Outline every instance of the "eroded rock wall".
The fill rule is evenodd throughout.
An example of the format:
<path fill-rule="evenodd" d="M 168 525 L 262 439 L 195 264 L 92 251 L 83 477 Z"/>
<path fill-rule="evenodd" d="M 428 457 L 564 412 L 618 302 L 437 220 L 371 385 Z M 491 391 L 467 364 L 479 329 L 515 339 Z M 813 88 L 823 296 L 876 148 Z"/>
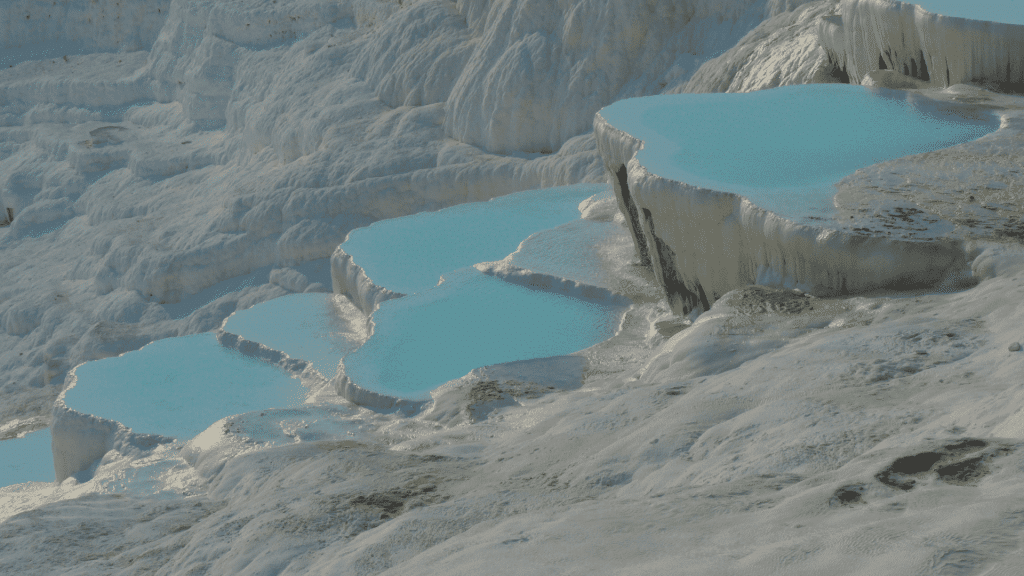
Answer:
<path fill-rule="evenodd" d="M 885 236 L 867 236 L 844 230 L 797 224 L 761 208 L 735 194 L 705 189 L 663 178 L 647 170 L 636 158 L 639 140 L 613 127 L 599 113 L 595 118 L 595 133 L 618 199 L 642 259 L 645 253 L 674 313 L 683 314 L 696 310 L 706 311 L 718 299 L 731 290 L 753 284 L 795 288 L 821 296 L 843 295 L 883 288 L 906 289 L 933 285 L 951 277 L 967 277 L 969 267 L 960 240 L 907 241 Z"/>
<path fill-rule="evenodd" d="M 971 82 L 985 84 L 1004 91 L 1024 92 L 1024 26 L 959 18 L 930 13 L 914 4 L 892 0 L 842 0 L 841 17 L 822 22 L 819 31 L 820 40 L 830 59 L 846 70 L 852 83 L 861 83 L 866 75 L 876 70 L 891 70 L 942 87 Z"/>

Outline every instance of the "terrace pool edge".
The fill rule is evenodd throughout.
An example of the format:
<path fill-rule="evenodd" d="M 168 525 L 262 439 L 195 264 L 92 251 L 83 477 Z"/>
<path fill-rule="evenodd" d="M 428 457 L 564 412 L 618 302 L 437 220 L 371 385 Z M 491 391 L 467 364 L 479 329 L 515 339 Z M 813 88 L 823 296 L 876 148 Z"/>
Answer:
<path fill-rule="evenodd" d="M 797 223 L 753 204 L 749 199 L 734 193 L 702 188 L 654 174 L 639 161 L 638 154 L 646 144 L 640 139 L 610 124 L 599 111 L 594 118 L 594 130 L 599 152 L 620 209 L 626 219 L 640 263 L 651 268 L 674 313 L 685 314 L 697 309 L 705 311 L 726 292 L 748 285 L 757 284 L 795 288 L 820 296 L 837 296 L 879 289 L 910 289 L 942 284 L 964 288 L 973 282 L 963 239 L 946 237 L 907 240 L 886 236 L 865 235 L 834 226 Z"/>

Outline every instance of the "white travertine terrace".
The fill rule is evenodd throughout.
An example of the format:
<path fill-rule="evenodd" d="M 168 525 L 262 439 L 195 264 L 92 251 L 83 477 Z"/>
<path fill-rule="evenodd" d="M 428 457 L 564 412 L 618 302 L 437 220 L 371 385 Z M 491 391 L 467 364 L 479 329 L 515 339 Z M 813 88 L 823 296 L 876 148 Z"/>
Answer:
<path fill-rule="evenodd" d="M 770 210 L 727 181 L 702 183 L 700 174 L 683 171 L 672 175 L 671 159 L 687 152 L 683 149 L 651 155 L 639 154 L 646 144 L 636 136 L 612 125 L 605 116 L 614 115 L 666 148 L 674 146 L 663 133 L 643 125 L 642 114 L 622 112 L 630 108 L 646 110 L 653 98 L 607 108 L 595 116 L 595 136 L 620 207 L 626 219 L 642 263 L 651 266 L 675 313 L 709 310 L 712 304 L 728 291 L 754 284 L 781 286 L 824 296 L 843 295 L 881 289 L 906 289 L 940 285 L 951 288 L 972 282 L 962 238 L 936 230 L 913 238 L 889 232 L 867 233 L 857 218 L 839 221 L 833 215 L 802 217 L 801 200 L 794 196 L 792 214 Z M 766 126 L 752 126 L 748 146 Z M 844 148 L 844 152 L 856 156 L 864 150 Z M 834 98 L 854 93 L 834 89 Z M 681 181 L 688 174 L 698 180 Z M 677 114 L 691 113 L 681 106 Z M 784 142 L 786 134 L 774 134 Z M 743 130 L 729 125 L 728 130 Z"/>
<path fill-rule="evenodd" d="M 834 64 L 845 70 L 851 83 L 860 83 L 874 70 L 892 70 L 942 87 L 971 82 L 990 83 L 1006 91 L 1024 92 L 1024 25 L 962 18 L 933 13 L 918 5 L 894 0 L 842 0 L 841 15 L 824 19 L 819 26 L 819 40 Z"/>

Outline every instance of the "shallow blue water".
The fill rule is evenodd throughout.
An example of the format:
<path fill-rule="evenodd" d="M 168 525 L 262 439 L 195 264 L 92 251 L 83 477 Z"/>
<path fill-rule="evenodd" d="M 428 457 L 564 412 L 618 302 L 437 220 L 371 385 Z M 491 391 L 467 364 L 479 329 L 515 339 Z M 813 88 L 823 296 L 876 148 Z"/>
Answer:
<path fill-rule="evenodd" d="M 834 184 L 857 169 L 883 161 L 944 148 L 978 138 L 997 129 L 1000 121 L 993 114 L 955 105 L 941 105 L 909 92 L 840 84 L 790 86 L 748 93 L 663 95 L 622 100 L 599 111 L 611 125 L 646 142 L 637 158 L 654 174 L 709 189 L 736 193 L 751 199 L 755 205 L 788 217 L 829 215 L 833 209 Z"/>
<path fill-rule="evenodd" d="M 347 322 L 336 315 L 332 301 L 335 295 L 326 293 L 289 294 L 232 314 L 224 325 L 224 330 L 286 354 L 293 358 L 308 360 L 328 380 L 336 374 L 339 361 L 345 355 L 357 347 L 357 343 L 345 337 L 350 331 Z"/>
<path fill-rule="evenodd" d="M 622 310 L 515 285 L 481 273 L 473 268 L 463 268 L 447 274 L 443 284 L 422 293 L 384 302 L 374 315 L 375 333 L 362 347 L 344 359 L 346 373 L 357 385 L 370 390 L 410 399 L 426 399 L 429 391 L 478 367 L 505 362 L 566 354 L 586 348 L 614 335 Z"/>
<path fill-rule="evenodd" d="M 28 433 L 24 437 L 0 441 L 0 487 L 32 481 L 51 482 L 55 480 L 51 442 L 51 437 L 49 429 Z"/>
<path fill-rule="evenodd" d="M 298 381 L 280 369 L 221 346 L 211 332 L 156 341 L 138 350 L 116 357 L 89 362 L 76 367 L 77 384 L 66 393 L 65 402 L 71 409 L 118 421 L 138 432 L 153 433 L 185 439 L 194 436 L 222 417 L 267 408 L 291 406 L 304 402 L 305 390 Z"/>
<path fill-rule="evenodd" d="M 622 233 L 622 227 L 615 223 L 579 219 L 554 228 L 536 233 L 521 244 L 520 248 L 512 257 L 512 264 L 518 267 L 587 284 L 611 289 L 615 288 L 611 275 L 603 268 L 598 249 L 612 238 Z"/>
<path fill-rule="evenodd" d="M 468 203 L 437 211 L 380 221 L 364 228 L 353 230 L 341 246 L 366 273 L 373 283 L 404 294 L 421 292 L 435 286 L 442 274 L 481 262 L 500 260 L 515 250 L 519 243 L 531 234 L 579 218 L 578 204 L 586 198 L 609 190 L 606 184 L 583 184 L 515 193 L 483 202 Z"/>
<path fill-rule="evenodd" d="M 949 16 L 978 20 L 1024 25 L 1024 0 L 920 0 L 912 3 L 920 6 L 929 12 Z"/>

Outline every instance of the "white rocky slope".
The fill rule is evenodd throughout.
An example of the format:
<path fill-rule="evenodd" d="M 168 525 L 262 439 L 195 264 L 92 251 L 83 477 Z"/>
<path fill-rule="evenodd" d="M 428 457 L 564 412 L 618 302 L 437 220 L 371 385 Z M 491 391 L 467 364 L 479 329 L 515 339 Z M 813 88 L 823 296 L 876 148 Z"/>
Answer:
<path fill-rule="evenodd" d="M 570 2 L 555 12 L 545 3 L 426 0 L 416 2 L 285 0 L 55 3 L 21 0 L 3 5 L 5 64 L 0 71 L 0 203 L 14 215 L 13 224 L 0 230 L 4 263 L 0 276 L 0 428 L 4 436 L 42 425 L 67 370 L 78 363 L 135 349 L 156 338 L 210 330 L 235 309 L 287 292 L 268 280 L 267 269 L 328 258 L 349 229 L 379 219 L 542 186 L 601 180 L 601 167 L 589 129 L 593 111 L 615 99 L 681 84 L 710 51 L 725 49 L 776 6 L 759 1 L 659 3 L 638 11 L 629 3 Z M 580 40 L 579 31 L 601 29 L 604 45 Z M 537 111 L 558 109 L 558 122 Z M 535 45 L 549 27 L 557 33 Z M 542 98 L 530 90 L 554 90 Z"/>
<path fill-rule="evenodd" d="M 1014 243 L 980 243 L 972 265 L 982 284 L 959 294 L 824 300 L 754 287 L 727 295 L 694 325 L 671 316 L 632 259 L 632 245 L 619 247 L 620 273 L 632 277 L 638 303 L 618 337 L 575 356 L 579 360 L 535 366 L 532 376 L 510 380 L 499 370 L 476 371 L 438 395 L 432 410 L 412 419 L 351 409 L 322 397 L 304 425 L 326 413 L 360 431 L 347 441 L 311 441 L 250 452 L 252 438 L 279 424 L 280 413 L 251 414 L 218 422 L 190 447 L 163 447 L 135 462 L 112 453 L 91 482 L 0 489 L 0 572 L 31 574 L 403 574 L 552 573 L 849 574 L 1020 573 L 1024 568 L 1020 451 L 1022 357 L 1007 346 L 1021 340 L 1024 257 Z M 0 72 L 5 97 L 0 199 L 19 208 L 13 225 L 0 231 L 0 356 L 3 434 L 42 425 L 62 372 L 77 362 L 136 348 L 153 338 L 213 329 L 230 311 L 286 292 L 296 274 L 268 270 L 326 258 L 348 228 L 378 218 L 541 185 L 604 179 L 593 136 L 585 133 L 554 146 L 555 155 L 497 154 L 449 138 L 448 103 L 392 108 L 380 101 L 387 93 L 350 66 L 382 29 L 416 9 L 450 16 L 450 2 L 279 2 L 170 2 L 157 51 L 98 54 L 56 54 Z M 924 198 L 965 221 L 981 207 L 934 195 L 961 177 L 993 203 L 1011 204 L 1015 190 L 1002 183 L 1016 164 L 982 146 L 966 154 L 935 154 L 866 171 L 847 182 L 854 201 L 868 187 L 894 191 L 904 201 Z M 467 44 L 489 46 L 495 58 L 529 53 L 529 41 L 507 40 L 517 20 L 544 13 L 540 2 L 455 2 L 467 22 L 496 20 L 492 44 L 470 34 Z M 125 472 L 160 465 L 161 498 L 123 490 Z M 702 52 L 679 55 L 649 89 L 679 90 Z M 705 45 L 731 45 L 743 32 L 711 16 Z M 734 77 L 773 79 L 756 68 L 771 58 L 749 60 Z M 901 175 L 939 167 L 939 176 L 918 188 Z M 658 24 L 663 18 L 633 4 L 617 12 Z M 807 78 L 821 63 L 805 54 L 793 57 L 808 64 L 786 78 Z M 728 78 L 728 63 L 720 58 L 702 73 L 709 78 Z M 90 15 L 120 16 L 109 0 L 89 5 Z M 244 25 L 260 28 L 249 37 L 219 30 Z M 427 102 L 449 81 L 419 87 Z M 311 13 L 340 20 L 307 28 Z M 793 5 L 752 3 L 748 14 Z M 763 43 L 802 41 L 769 32 Z M 119 114 L 140 95 L 155 101 Z M 227 293 L 190 315 L 186 308 Z M 12 11 L 37 3 L 5 2 Z M 436 58 L 462 57 L 442 47 Z"/>

